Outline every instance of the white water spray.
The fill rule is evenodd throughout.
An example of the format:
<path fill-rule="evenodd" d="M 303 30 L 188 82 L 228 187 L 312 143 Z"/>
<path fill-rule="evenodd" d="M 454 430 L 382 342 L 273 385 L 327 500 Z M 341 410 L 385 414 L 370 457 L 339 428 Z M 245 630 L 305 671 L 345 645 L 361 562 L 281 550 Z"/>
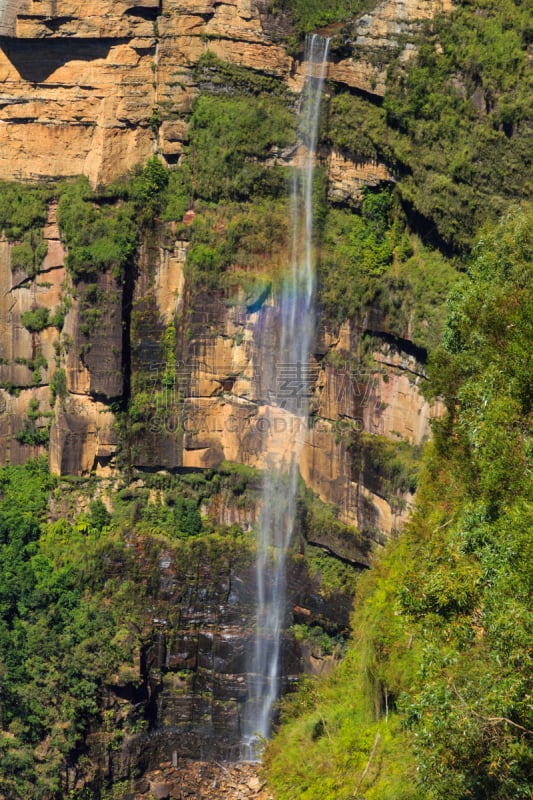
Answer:
<path fill-rule="evenodd" d="M 287 441 L 286 457 L 279 470 L 265 473 L 262 494 L 262 508 L 259 524 L 256 566 L 257 590 L 257 614 L 253 650 L 250 655 L 248 673 L 249 700 L 247 705 L 243 736 L 243 757 L 256 758 L 261 741 L 270 735 L 273 706 L 280 693 L 282 638 L 287 616 L 286 557 L 294 530 L 299 456 L 307 426 L 307 379 L 314 326 L 315 267 L 313 249 L 313 175 L 318 132 L 321 97 L 326 69 L 329 40 L 315 34 L 307 37 L 305 52 L 306 77 L 301 102 L 298 152 L 303 154 L 301 161 L 294 169 L 292 183 L 292 224 L 293 230 L 290 271 L 282 289 L 279 313 L 279 348 L 276 359 L 277 385 L 269 388 L 273 403 L 292 415 L 298 434 Z"/>

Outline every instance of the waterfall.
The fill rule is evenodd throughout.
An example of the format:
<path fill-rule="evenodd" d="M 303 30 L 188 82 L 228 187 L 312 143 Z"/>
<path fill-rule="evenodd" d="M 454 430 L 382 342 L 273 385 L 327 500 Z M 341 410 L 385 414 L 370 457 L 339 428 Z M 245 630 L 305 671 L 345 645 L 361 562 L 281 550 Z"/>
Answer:
<path fill-rule="evenodd" d="M 244 723 L 243 748 L 245 758 L 256 758 L 262 740 L 270 736 L 273 706 L 280 693 L 282 638 L 287 616 L 286 557 L 294 529 L 298 475 L 298 461 L 307 426 L 307 380 L 314 325 L 315 267 L 313 249 L 313 176 L 318 132 L 321 97 L 326 69 L 329 40 L 315 34 L 307 37 L 305 51 L 306 73 L 300 108 L 299 141 L 297 161 L 292 177 L 291 206 L 292 237 L 290 267 L 282 287 L 279 305 L 279 344 L 270 394 L 272 405 L 284 410 L 286 425 L 291 420 L 291 432 L 297 431 L 296 436 L 287 434 L 286 450 L 282 463 L 274 470 L 265 472 L 258 532 L 256 566 L 257 594 L 257 611 L 253 650 L 249 657 L 248 680 L 249 694 Z"/>

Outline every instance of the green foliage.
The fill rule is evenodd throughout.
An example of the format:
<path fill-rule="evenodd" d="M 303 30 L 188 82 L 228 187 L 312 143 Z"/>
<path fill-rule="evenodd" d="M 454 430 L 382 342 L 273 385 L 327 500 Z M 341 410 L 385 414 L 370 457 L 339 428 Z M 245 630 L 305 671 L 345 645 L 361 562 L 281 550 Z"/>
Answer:
<path fill-rule="evenodd" d="M 36 333 L 40 332 L 51 324 L 49 318 L 49 309 L 44 307 L 39 307 L 35 309 L 23 312 L 21 316 L 21 321 L 23 326 L 32 333 Z"/>
<path fill-rule="evenodd" d="M 532 361 L 529 341 L 533 333 L 531 314 L 533 303 L 530 275 L 532 208 L 513 208 L 498 227 L 486 230 L 475 251 L 475 258 L 467 276 L 458 290 L 451 295 L 442 348 L 434 354 L 431 369 L 433 391 L 443 395 L 458 437 L 468 457 L 471 470 L 470 482 L 472 494 L 483 497 L 489 504 L 497 504 L 505 497 L 520 495 L 528 484 L 529 476 L 526 467 L 530 454 L 528 450 L 529 442 L 524 424 L 533 402 Z"/>
<path fill-rule="evenodd" d="M 121 275 L 135 252 L 137 233 L 135 222 L 135 208 L 132 202 L 107 203 L 100 201 L 98 195 L 91 190 L 86 178 L 81 178 L 77 182 L 64 187 L 60 197 L 57 212 L 58 220 L 67 248 L 66 265 L 75 280 L 92 278 L 100 272 L 112 269 L 117 276 Z M 156 182 L 147 179 L 140 188 L 149 196 Z"/>
<path fill-rule="evenodd" d="M 0 641 L 2 678 L 0 756 L 0 792 L 15 800 L 30 797 L 42 800 L 65 795 L 66 787 L 63 782 L 65 767 L 90 726 L 97 720 L 104 680 L 109 680 L 119 667 L 132 661 L 135 645 L 131 628 L 124 628 L 126 621 L 139 622 L 138 604 L 143 592 L 143 584 L 129 579 L 128 574 L 135 575 L 134 564 L 121 544 L 112 538 L 103 540 L 97 530 L 104 518 L 97 503 L 92 505 L 90 518 L 97 526 L 71 525 L 63 520 L 46 525 L 46 508 L 49 494 L 58 481 L 49 476 L 45 460 L 0 470 Z M 110 563 L 124 563 L 124 580 L 117 581 Z M 40 758 L 37 746 L 46 741 L 46 759 Z"/>
<path fill-rule="evenodd" d="M 296 30 L 300 34 L 314 31 L 331 23 L 348 21 L 361 14 L 375 5 L 374 0 L 281 0 L 273 3 L 273 12 L 280 8 L 289 11 L 294 21 Z"/>
<path fill-rule="evenodd" d="M 308 800 L 334 800 L 338 798 L 363 797 L 374 800 L 420 800 L 425 796 L 415 784 L 416 769 L 411 749 L 405 740 L 399 748 L 395 738 L 399 732 L 399 723 L 396 717 L 376 722 L 365 702 L 361 702 L 361 681 L 360 660 L 352 651 L 328 680 L 319 682 L 305 682 L 300 692 L 284 701 L 282 712 L 283 726 L 267 750 L 265 760 L 269 783 L 277 800 L 291 800 L 296 797 Z"/>
<path fill-rule="evenodd" d="M 109 298 L 97 283 L 90 283 L 85 285 L 80 293 L 80 331 L 84 336 L 89 337 L 98 327 L 105 312 Z"/>
<path fill-rule="evenodd" d="M 421 448 L 410 444 L 403 440 L 394 441 L 387 437 L 363 433 L 353 443 L 350 450 L 354 463 L 356 474 L 364 474 L 364 485 L 371 489 L 392 502 L 397 494 L 414 494 L 416 489 L 421 455 Z"/>
<path fill-rule="evenodd" d="M 392 243 L 389 236 L 388 224 L 392 202 L 390 196 L 385 192 L 374 194 L 368 193 L 362 202 L 362 217 L 354 216 L 353 225 L 348 242 L 353 251 L 357 253 L 358 264 L 363 274 L 371 276 L 378 276 L 384 273 L 392 261 Z"/>
<path fill-rule="evenodd" d="M 429 242 L 437 243 L 455 251 L 468 251 L 482 223 L 501 214 L 511 203 L 531 193 L 530 158 L 532 88 L 527 51 L 530 34 L 530 6 L 511 0 L 485 0 L 481 6 L 466 1 L 456 3 L 452 12 L 437 17 L 420 30 L 417 42 L 418 56 L 406 63 L 399 61 L 391 66 L 383 106 L 343 92 L 334 96 L 330 102 L 327 138 L 336 148 L 348 153 L 356 160 L 377 159 L 387 164 L 393 173 L 399 195 L 413 223 Z"/>
<path fill-rule="evenodd" d="M 30 277 L 34 277 L 37 273 L 41 264 L 47 253 L 48 247 L 48 242 L 43 239 L 42 230 L 31 230 L 25 232 L 20 243 L 13 246 L 11 253 L 11 265 L 13 270 L 20 269 L 24 270 Z"/>
<path fill-rule="evenodd" d="M 158 107 L 153 107 L 151 116 L 149 120 L 149 124 L 154 134 L 157 134 L 159 128 L 161 124 L 161 119 L 160 112 Z"/>
<path fill-rule="evenodd" d="M 268 165 L 264 161 L 295 141 L 294 116 L 289 109 L 287 94 L 281 81 L 219 60 L 209 51 L 201 59 L 196 70 L 197 79 L 207 90 L 196 99 L 189 125 L 189 141 L 185 162 L 171 172 L 162 215 L 165 220 L 180 220 L 186 210 L 194 205 L 196 216 L 191 227 L 183 227 L 179 234 L 191 241 L 186 264 L 187 274 L 193 286 L 214 289 L 224 285 L 223 275 L 231 264 L 234 268 L 226 284 L 254 283 L 244 274 L 282 248 L 286 232 L 286 219 L 281 216 L 281 208 L 285 203 L 287 180 L 286 169 Z"/>
<path fill-rule="evenodd" d="M 88 521 L 91 528 L 95 529 L 96 531 L 101 532 L 103 528 L 109 525 L 111 521 L 111 515 L 104 504 L 102 500 L 99 499 L 92 501 L 90 505 Z"/>
<path fill-rule="evenodd" d="M 427 800 L 481 798 L 512 800 L 531 796 L 531 772 L 533 627 L 529 611 L 533 586 L 530 567 L 532 555 L 533 485 L 531 478 L 531 310 L 533 306 L 530 275 L 533 230 L 531 209 L 511 209 L 497 227 L 486 229 L 475 250 L 468 274 L 450 298 L 443 345 L 435 351 L 431 371 L 432 393 L 443 393 L 448 414 L 435 424 L 435 440 L 427 451 L 419 484 L 417 508 L 401 538 L 391 542 L 369 572 L 358 581 L 353 644 L 345 663 L 311 698 L 307 687 L 289 705 L 288 720 L 269 750 L 268 765 L 277 797 L 353 797 L 364 763 L 373 762 L 355 796 L 383 798 L 410 796 Z M 370 443 L 373 469 L 389 471 L 391 479 L 409 481 L 409 473 L 379 440 Z M 365 742 L 367 755 L 376 730 L 382 734 L 374 756 L 356 760 Z M 401 779 L 391 792 L 386 783 L 394 776 Z"/>
<path fill-rule="evenodd" d="M 430 29 L 422 32 L 418 57 L 406 68 L 398 66 L 384 101 L 389 131 L 379 145 L 382 152 L 397 163 L 399 174 L 398 187 L 403 199 L 421 215 L 435 225 L 442 240 L 455 249 L 468 249 L 479 226 L 486 220 L 497 216 L 513 201 L 530 193 L 530 155 L 532 86 L 528 63 L 527 47 L 530 33 L 530 9 L 528 5 L 510 0 L 485 0 L 481 6 L 467 2 L 460 2 L 451 14 L 436 18 Z"/>
<path fill-rule="evenodd" d="M 332 96 L 328 106 L 328 122 L 326 134 L 326 141 L 338 150 L 349 153 L 357 160 L 377 160 L 387 136 L 387 130 L 385 114 L 383 109 L 366 101 L 355 95 L 345 92 L 340 92 Z"/>
<path fill-rule="evenodd" d="M 319 265 L 319 301 L 328 320 L 339 323 L 345 319 L 360 320 L 369 306 L 379 307 L 384 315 L 388 331 L 400 338 L 408 338 L 421 348 L 432 349 L 440 340 L 445 314 L 445 300 L 451 287 L 458 279 L 457 269 L 436 250 L 424 246 L 416 236 L 408 234 L 405 218 L 389 189 L 367 193 L 358 214 L 330 207 L 324 222 Z"/>
<path fill-rule="evenodd" d="M 34 386 L 38 386 L 42 380 L 41 368 L 47 368 L 47 362 L 42 353 L 38 352 L 33 360 L 28 362 L 28 366 L 32 371 L 32 383 Z M 30 405 L 31 408 L 31 402 Z"/>
<path fill-rule="evenodd" d="M 167 494 L 165 502 L 146 503 L 142 511 L 142 521 L 148 530 L 164 533 L 173 538 L 187 539 L 191 536 L 195 536 L 205 531 L 199 511 L 195 500 Z"/>
<path fill-rule="evenodd" d="M 207 278 L 207 285 L 214 287 L 218 286 L 220 282 L 220 276 L 223 269 L 227 264 L 227 260 L 224 256 L 223 249 L 217 249 L 203 242 L 199 242 L 192 245 L 187 255 L 187 268 L 189 275 L 194 274 L 196 277 L 201 275 Z"/>
<path fill-rule="evenodd" d="M 340 594 L 351 596 L 355 593 L 355 588 L 359 573 L 352 564 L 347 564 L 339 559 L 328 554 L 321 547 L 305 546 L 305 560 L 310 576 L 319 581 L 319 594 L 327 598 Z"/>
<path fill-rule="evenodd" d="M 334 654 L 337 655 L 342 651 L 344 643 L 343 638 L 336 636 L 331 636 L 318 625 L 294 624 L 291 628 L 291 632 L 298 642 L 305 643 L 311 648 L 311 652 L 321 657 Z"/>
<path fill-rule="evenodd" d="M 160 213 L 165 201 L 167 187 L 169 183 L 169 172 L 155 155 L 148 160 L 144 168 L 140 169 L 128 182 L 126 188 L 126 194 L 135 209 L 135 222 L 138 227 L 146 227 L 152 224 L 154 217 Z"/>
<path fill-rule="evenodd" d="M 209 288 L 223 288 L 230 289 L 241 286 L 250 297 L 257 293 L 257 268 L 265 269 L 269 265 L 275 270 L 283 256 L 287 241 L 287 209 L 285 200 L 278 201 L 258 199 L 254 202 L 220 204 L 215 207 L 202 206 L 187 232 L 191 242 L 186 261 L 186 273 L 193 285 L 202 285 Z"/>
<path fill-rule="evenodd" d="M 38 239 L 42 228 L 47 221 L 47 207 L 51 192 L 44 186 L 35 187 L 17 183 L 2 182 L 2 187 L 0 203 L 0 231 L 4 231 L 9 241 L 20 241 L 31 242 L 31 233 Z M 26 234 L 30 234 L 30 238 L 26 238 Z"/>
<path fill-rule="evenodd" d="M 256 195 L 277 196 L 285 190 L 285 182 L 281 174 L 261 163 L 275 148 L 282 148 L 294 142 L 294 120 L 285 103 L 279 98 L 266 95 L 234 96 L 200 95 L 195 104 L 189 127 L 190 147 L 191 182 L 195 195 L 208 201 L 229 200 L 244 200 Z"/>
<path fill-rule="evenodd" d="M 68 393 L 67 388 L 67 382 L 66 373 L 63 368 L 57 368 L 54 373 L 50 381 L 50 389 L 52 397 L 52 404 L 58 397 L 61 401 L 66 399 Z"/>
<path fill-rule="evenodd" d="M 44 425 L 38 423 L 43 416 L 39 411 L 39 401 L 34 399 L 30 401 L 27 417 L 24 421 L 23 426 L 20 430 L 16 432 L 14 437 L 19 443 L 32 446 L 40 446 L 47 445 L 49 441 L 50 431 L 50 424 L 49 422 Z M 39 372 L 38 381 L 40 382 L 41 377 Z"/>
<path fill-rule="evenodd" d="M 180 221 L 186 210 L 190 207 L 192 200 L 192 193 L 190 171 L 187 166 L 183 165 L 176 168 L 169 172 L 166 199 L 166 203 L 163 210 L 162 217 L 164 221 Z"/>

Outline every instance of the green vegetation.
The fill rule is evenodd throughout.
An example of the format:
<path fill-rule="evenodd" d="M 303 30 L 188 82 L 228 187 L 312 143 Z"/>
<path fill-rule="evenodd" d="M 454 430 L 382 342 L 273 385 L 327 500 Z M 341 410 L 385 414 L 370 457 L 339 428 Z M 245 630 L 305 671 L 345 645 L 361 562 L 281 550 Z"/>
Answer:
<path fill-rule="evenodd" d="M 67 246 L 66 265 L 75 280 L 94 277 L 98 273 L 111 268 L 119 278 L 135 251 L 137 232 L 134 223 L 134 208 L 132 202 L 108 203 L 98 202 L 98 195 L 90 189 L 87 179 L 83 178 L 74 183 L 66 186 L 61 194 L 57 212 L 59 224 Z"/>
<path fill-rule="evenodd" d="M 343 523 L 339 518 L 339 509 L 325 503 L 318 498 L 310 489 L 300 489 L 300 496 L 302 527 L 306 540 L 313 544 L 332 548 L 348 561 L 357 561 L 362 559 L 364 564 L 370 547 L 368 540 L 355 527 Z M 342 586 L 345 582 L 354 579 L 353 568 L 347 571 L 343 567 L 339 567 L 339 574 L 333 572 L 327 579 L 323 580 L 321 591 L 326 592 Z M 315 558 L 315 567 L 311 568 L 311 572 L 317 572 L 320 559 Z"/>
<path fill-rule="evenodd" d="M 458 278 L 458 272 L 451 263 L 436 250 L 424 245 L 417 236 L 409 233 L 406 218 L 389 188 L 366 193 L 359 214 L 336 208 L 329 208 L 323 224 L 322 241 L 319 257 L 319 301 L 326 319 L 335 324 L 347 319 L 361 323 L 368 308 L 374 306 L 383 312 L 386 330 L 400 338 L 408 338 L 422 348 L 430 349 L 440 342 L 445 315 L 445 301 L 450 289 Z"/>
<path fill-rule="evenodd" d="M 7 238 L 12 242 L 21 241 L 31 242 L 33 240 L 24 238 L 26 234 L 32 234 L 38 238 L 47 219 L 48 207 L 51 191 L 45 186 L 30 186 L 19 183 L 3 182 L 0 203 L 0 231 L 4 232 Z"/>
<path fill-rule="evenodd" d="M 335 146 L 360 158 L 379 158 L 389 165 L 394 174 L 399 195 L 412 220 L 427 239 L 456 252 L 468 251 L 482 223 L 497 217 L 514 201 L 531 194 L 531 115 L 532 89 L 527 50 L 530 34 L 530 5 L 512 0 L 488 0 L 476 5 L 464 0 L 452 12 L 427 23 L 418 38 L 419 55 L 406 65 L 398 63 L 391 66 L 383 107 L 344 93 L 334 97 L 331 101 L 328 138 Z"/>
<path fill-rule="evenodd" d="M 297 642 L 304 643 L 310 647 L 311 652 L 319 657 L 334 655 L 337 657 L 341 654 L 345 646 L 345 642 L 342 636 L 334 636 L 330 635 L 321 627 L 317 625 L 296 624 L 291 627 L 291 631 Z"/>
<path fill-rule="evenodd" d="M 314 31 L 331 23 L 348 22 L 365 11 L 376 5 L 375 0 L 275 0 L 272 4 L 271 13 L 278 13 L 281 9 L 289 12 L 294 22 L 297 33 L 301 34 Z"/>
<path fill-rule="evenodd" d="M 48 247 L 48 243 L 43 237 L 41 230 L 33 230 L 24 232 L 22 240 L 19 244 L 14 245 L 11 251 L 11 264 L 13 270 L 20 269 L 24 270 L 30 277 L 34 277 L 37 273 L 40 266 L 47 253 Z"/>
<path fill-rule="evenodd" d="M 23 426 L 14 436 L 15 440 L 24 445 L 37 446 L 43 446 L 48 444 L 50 435 L 50 420 L 45 425 L 39 424 L 39 420 L 50 415 L 43 415 L 39 410 L 40 402 L 35 399 L 31 399 L 29 405 L 27 417 L 24 421 Z M 41 376 L 39 371 L 37 378 L 33 383 L 40 384 Z"/>
<path fill-rule="evenodd" d="M 213 289 L 220 288 L 234 291 L 239 287 L 243 289 L 246 296 L 251 299 L 258 293 L 258 283 L 265 286 L 257 272 L 270 268 L 272 273 L 277 269 L 284 256 L 288 234 L 287 213 L 287 202 L 285 198 L 278 200 L 257 199 L 254 203 L 224 203 L 214 207 L 205 205 L 199 206 L 199 211 L 191 226 L 182 231 L 191 243 L 186 262 L 186 273 L 193 286 L 202 286 Z"/>
<path fill-rule="evenodd" d="M 40 332 L 51 324 L 49 317 L 49 308 L 41 307 L 36 308 L 36 309 L 24 312 L 21 316 L 21 321 L 24 327 L 32 333 L 36 333 Z"/>
<path fill-rule="evenodd" d="M 392 506 L 399 495 L 412 494 L 416 492 L 421 453 L 421 448 L 410 444 L 403 440 L 394 441 L 387 437 L 363 433 L 354 439 L 350 447 L 350 451 L 354 464 L 354 474 L 363 474 L 365 486 L 388 500 Z"/>
<path fill-rule="evenodd" d="M 392 142 L 396 158 L 409 173 L 398 183 L 402 196 L 419 214 L 435 223 L 442 239 L 455 248 L 467 248 L 482 223 L 499 215 L 510 202 L 530 194 L 531 122 L 532 83 L 528 63 L 527 47 L 530 34 L 530 6 L 511 0 L 485 0 L 480 7 L 463 1 L 449 17 L 437 18 L 430 33 L 426 32 L 415 64 L 405 72 L 399 70 L 385 103 L 388 124 L 394 131 Z"/>
<path fill-rule="evenodd" d="M 203 503 L 210 501 L 215 496 L 220 496 L 222 500 L 229 503 L 233 501 L 244 508 L 255 496 L 259 485 L 260 473 L 250 467 L 235 463 L 225 462 L 216 470 L 207 470 L 176 476 L 168 474 L 144 476 L 144 487 L 133 491 L 127 488 L 118 499 L 127 506 L 132 505 L 130 509 L 135 516 L 139 515 L 143 521 L 144 528 L 155 532 L 160 524 L 164 532 L 173 537 L 185 538 L 189 535 L 213 532 L 214 528 L 208 519 L 200 517 L 199 510 Z M 158 500 L 152 499 L 155 491 Z M 178 527 L 183 522 L 184 528 Z"/>
<path fill-rule="evenodd" d="M 244 493 L 256 474 L 249 469 L 228 465 L 220 475 L 153 476 L 146 481 L 151 486 L 115 495 L 112 514 L 99 496 L 97 480 L 62 482 L 48 474 L 45 460 L 27 462 L 26 466 L 0 468 L 0 662 L 2 678 L 0 752 L 0 792 L 11 800 L 43 800 L 69 796 L 68 769 L 78 768 L 92 780 L 91 770 L 79 760 L 88 732 L 98 729 L 99 742 L 111 751 L 120 747 L 125 737 L 144 730 L 148 724 L 143 704 L 112 706 L 104 706 L 111 685 L 127 685 L 142 698 L 139 652 L 147 646 L 145 623 L 158 613 L 169 614 L 165 592 L 160 588 L 159 561 L 162 550 L 175 566 L 180 591 L 197 590 L 198 573 L 209 574 L 214 588 L 238 564 L 248 566 L 252 550 L 251 541 L 235 527 L 229 530 L 203 523 L 198 512 L 199 496 L 209 495 L 215 485 L 231 494 Z M 71 497 L 70 518 L 47 522 L 47 508 L 51 497 L 64 503 Z M 162 508 L 172 508 L 183 541 L 177 540 L 172 530 L 168 539 L 160 517 Z M 81 797 L 104 798 L 107 788 L 99 775 L 94 785 L 86 787 Z M 163 492 L 172 505 L 146 501 L 149 493 Z M 154 514 L 152 534 L 147 527 L 148 509 Z"/>
<path fill-rule="evenodd" d="M 57 367 L 50 381 L 50 390 L 53 404 L 58 397 L 62 402 L 67 396 L 67 379 L 65 370 Z"/>
<path fill-rule="evenodd" d="M 59 202 L 57 212 L 59 225 L 67 247 L 66 265 L 75 281 L 84 280 L 93 281 L 99 273 L 111 270 L 117 279 L 122 278 L 136 251 L 140 231 L 151 225 L 155 216 L 160 213 L 169 179 L 168 170 L 154 157 L 132 175 L 107 187 L 100 192 L 92 190 L 87 179 L 83 176 L 73 183 L 66 183 L 58 187 Z"/>
<path fill-rule="evenodd" d="M 533 294 L 529 267 L 533 243 L 533 211 L 514 208 L 497 227 L 484 231 L 467 275 L 450 299 L 443 343 L 432 355 L 430 392 L 443 394 L 448 414 L 435 424 L 435 438 L 426 455 L 416 510 L 402 537 L 392 542 L 358 585 L 353 640 L 347 660 L 328 681 L 303 690 L 286 703 L 285 723 L 268 751 L 268 768 L 277 797 L 327 798 L 350 797 L 432 800 L 478 798 L 514 800 L 531 796 L 530 744 L 533 720 L 529 699 L 532 687 L 531 564 L 533 484 L 529 467 L 533 443 L 530 427 L 533 397 L 531 351 Z M 389 469 L 395 464 L 377 439 L 371 454 L 379 472 L 384 457 Z M 391 473 L 410 479 L 402 468 Z"/>
<path fill-rule="evenodd" d="M 167 496 L 164 503 L 157 503 L 147 504 L 142 511 L 142 524 L 156 533 L 163 532 L 170 536 L 186 539 L 192 536 L 205 532 L 197 505 L 192 499 L 185 499 L 181 497 L 171 497 Z"/>
<path fill-rule="evenodd" d="M 108 191 L 112 194 L 116 191 L 119 196 L 122 192 L 133 205 L 135 210 L 135 222 L 138 228 L 142 229 L 151 226 L 154 218 L 160 213 L 166 196 L 166 190 L 169 183 L 169 175 L 168 171 L 158 158 L 154 156 L 148 160 L 145 166 L 137 171 L 124 185 L 118 183 L 109 187 Z"/>
<path fill-rule="evenodd" d="M 181 221 L 187 209 L 191 207 L 192 203 L 192 192 L 190 172 L 187 166 L 179 166 L 168 173 L 168 180 L 166 198 L 166 202 L 163 208 L 162 217 L 163 221 Z"/>
<path fill-rule="evenodd" d="M 331 96 L 328 106 L 328 123 L 325 139 L 332 145 L 342 152 L 348 152 L 358 160 L 369 159 L 377 160 L 383 140 L 386 140 L 387 133 L 385 115 L 380 107 L 346 91 L 342 91 Z"/>
<path fill-rule="evenodd" d="M 283 172 L 262 164 L 275 148 L 282 148 L 295 142 L 294 118 L 283 99 L 266 94 L 256 95 L 224 96 L 203 94 L 197 99 L 190 122 L 189 134 L 190 144 L 189 160 L 191 172 L 191 183 L 195 195 L 207 201 L 234 200 L 245 200 L 253 196 L 278 196 L 285 192 L 286 183 Z"/>
<path fill-rule="evenodd" d="M 105 560 L 126 554 L 118 540 L 102 541 L 98 530 L 81 523 L 72 526 L 63 520 L 45 524 L 45 511 L 49 493 L 57 482 L 48 475 L 44 462 L 30 462 L 23 468 L 3 468 L 0 472 L 0 568 L 2 573 L 0 607 L 0 633 L 2 658 L 2 736 L 0 743 L 0 791 L 14 800 L 27 797 L 44 798 L 61 795 L 65 788 L 64 777 L 73 752 L 99 710 L 103 679 L 132 657 L 132 641 L 127 624 L 137 619 L 136 598 L 142 589 L 137 583 L 133 588 L 106 571 Z M 41 759 L 34 747 L 46 740 L 46 759 Z M 114 600 L 111 605 L 104 599 L 111 596 Z"/>
<path fill-rule="evenodd" d="M 416 764 L 404 740 L 399 743 L 396 738 L 401 730 L 396 718 L 373 720 L 370 702 L 364 699 L 365 686 L 361 679 L 363 664 L 352 649 L 329 680 L 305 679 L 299 692 L 283 703 L 281 731 L 268 747 L 265 761 L 269 782 L 277 800 L 292 800 L 296 797 L 306 800 L 336 800 L 340 798 L 363 797 L 369 800 L 419 800 L 421 795 L 416 783 Z M 389 770 L 377 784 L 376 776 L 379 766 L 386 763 Z M 374 758 L 369 758 L 376 742 L 379 749 Z"/>
<path fill-rule="evenodd" d="M 30 278 L 34 277 L 47 252 L 47 243 L 43 238 L 43 227 L 46 223 L 48 211 L 48 203 L 51 197 L 51 190 L 44 186 L 37 187 L 8 182 L 2 182 L 2 195 L 0 201 L 0 232 L 4 233 L 9 241 L 14 243 L 11 253 L 12 270 L 20 269 L 25 271 Z"/>
<path fill-rule="evenodd" d="M 340 594 L 351 596 L 355 593 L 359 572 L 354 567 L 329 554 L 321 548 L 307 545 L 305 549 L 305 562 L 311 577 L 317 580 L 319 587 L 318 593 L 325 598 L 330 598 Z M 327 535 L 329 528 L 324 528 L 323 533 Z M 324 619 L 324 624 L 327 625 L 328 621 Z M 335 523 L 340 524 L 336 518 Z M 308 531 L 307 536 L 312 535 Z"/>

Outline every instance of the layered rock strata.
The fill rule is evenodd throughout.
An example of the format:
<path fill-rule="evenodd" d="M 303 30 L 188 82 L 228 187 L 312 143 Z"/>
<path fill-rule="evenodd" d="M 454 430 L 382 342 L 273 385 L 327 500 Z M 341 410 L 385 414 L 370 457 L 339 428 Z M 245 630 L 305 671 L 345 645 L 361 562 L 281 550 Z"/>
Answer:
<path fill-rule="evenodd" d="M 154 270 L 141 260 L 133 293 L 130 380 L 143 384 L 145 412 L 142 424 L 129 432 L 129 460 L 140 469 L 211 468 L 228 459 L 260 468 L 282 464 L 290 438 L 303 438 L 299 468 L 308 485 L 325 501 L 337 505 L 344 520 L 388 533 L 400 526 L 405 510 L 393 512 L 388 499 L 366 491 L 352 465 L 345 433 L 363 431 L 419 444 L 428 436 L 431 409 L 418 390 L 425 367 L 390 343 L 373 355 L 378 367 L 365 367 L 358 356 L 362 332 L 344 325 L 336 336 L 324 331 L 316 341 L 314 366 L 298 375 L 299 365 L 271 365 L 272 342 L 278 334 L 275 308 L 267 303 L 252 313 L 240 304 L 228 309 L 220 296 L 198 296 L 189 310 L 190 325 L 186 336 L 179 328 L 174 348 L 178 358 L 169 380 L 164 347 L 165 332 L 185 303 L 183 268 L 187 243 L 177 241 L 172 250 L 159 248 Z M 121 287 L 109 273 L 98 276 L 98 286 L 106 300 L 94 329 L 88 331 L 83 314 L 84 283 L 77 284 L 75 293 L 64 267 L 64 256 L 52 207 L 47 228 L 48 254 L 35 278 L 11 270 L 9 243 L 0 244 L 3 285 L 9 287 L 0 300 L 0 320 L 3 330 L 0 370 L 1 382 L 0 444 L 3 462 L 20 463 L 43 448 L 17 442 L 15 435 L 24 427 L 31 401 L 39 403 L 39 428 L 51 423 L 50 465 L 58 474 L 104 474 L 114 469 L 119 435 L 111 403 L 123 395 L 125 362 Z M 277 382 L 312 406 L 311 426 L 303 431 L 298 420 L 282 407 L 272 406 L 264 382 L 264 372 L 274 372 Z M 61 334 L 53 325 L 33 334 L 21 324 L 22 313 L 40 307 L 49 308 L 51 317 L 63 308 L 67 311 Z M 54 399 L 49 388 L 58 369 L 65 372 L 67 394 Z M 44 364 L 38 373 L 33 366 L 38 353 Z"/>
<path fill-rule="evenodd" d="M 105 183 L 145 161 L 155 146 L 171 164 L 181 157 L 187 137 L 187 118 L 197 91 L 193 69 L 207 51 L 225 61 L 282 78 L 295 91 L 300 91 L 303 75 L 299 63 L 271 38 L 272 17 L 261 13 L 260 5 L 246 0 L 220 3 L 208 0 L 200 4 L 182 0 L 101 0 L 87 5 L 70 0 L 6 0 L 0 8 L 0 51 L 1 114 L 0 139 L 0 178 L 10 180 L 32 180 L 86 174 L 94 185 Z M 421 21 L 450 8 L 450 0 L 383 0 L 374 11 L 362 17 L 346 36 L 354 55 L 330 61 L 329 78 L 352 89 L 379 96 L 383 94 L 388 56 L 402 47 L 406 59 L 412 51 L 411 37 Z"/>
<path fill-rule="evenodd" d="M 273 408 L 262 384 L 261 371 L 269 360 L 268 340 L 277 335 L 274 309 L 264 297 L 262 307 L 251 311 L 241 303 L 227 309 L 222 297 L 187 300 L 183 268 L 188 243 L 176 241 L 172 249 L 153 247 L 148 258 L 141 252 L 132 293 L 133 306 L 125 312 L 123 289 L 109 274 L 98 277 L 98 291 L 107 298 L 98 323 L 90 332 L 83 320 L 85 285 L 72 286 L 64 268 L 64 255 L 52 207 L 47 228 L 48 254 L 34 278 L 11 271 L 9 243 L 0 241 L 0 268 L 2 272 L 0 378 L 5 389 L 0 393 L 0 457 L 17 464 L 43 447 L 18 440 L 31 412 L 33 428 L 45 428 L 51 421 L 50 464 L 55 472 L 81 474 L 114 470 L 119 438 L 112 403 L 123 399 L 126 387 L 140 374 L 154 397 L 147 420 L 128 434 L 127 461 L 140 468 L 203 468 L 215 466 L 224 458 L 263 468 L 282 460 L 288 437 L 303 437 L 300 469 L 309 486 L 325 500 L 337 504 L 345 520 L 388 534 L 400 525 L 408 495 L 392 510 L 390 499 L 368 491 L 356 475 L 344 434 L 346 426 L 419 444 L 429 433 L 430 409 L 417 390 L 424 365 L 406 366 L 406 354 L 376 353 L 384 367 L 365 372 L 358 356 L 362 331 L 344 329 L 336 338 L 326 331 L 318 337 L 312 379 L 312 427 L 304 432 L 283 408 Z M 86 174 L 94 185 L 104 184 L 142 162 L 156 149 L 171 164 L 180 159 L 186 142 L 188 119 L 197 89 L 194 67 L 208 50 L 224 60 L 281 78 L 294 90 L 301 88 L 301 66 L 271 36 L 273 21 L 256 3 L 176 0 L 100 1 L 90 6 L 70 0 L 26 0 L 17 6 L 7 2 L 0 11 L 5 36 L 0 41 L 1 120 L 0 133 L 0 178 L 26 181 Z M 405 46 L 420 20 L 447 8 L 448 3 L 386 0 L 358 21 L 350 35 L 356 46 L 350 58 L 332 59 L 328 77 L 359 91 L 380 95 L 384 72 L 376 53 Z M 332 200 L 358 204 L 363 187 L 392 180 L 386 167 L 378 163 L 354 164 L 343 152 L 325 154 Z M 193 335 L 178 326 L 175 376 L 161 393 L 161 370 L 165 369 L 162 338 L 167 327 L 186 308 Z M 61 336 L 53 325 L 33 334 L 21 324 L 22 313 L 40 307 L 67 312 Z M 48 389 L 57 370 L 65 370 L 66 396 L 56 398 Z M 131 314 L 132 334 L 124 353 L 124 313 Z M 297 391 L 298 376 L 278 375 Z"/>

